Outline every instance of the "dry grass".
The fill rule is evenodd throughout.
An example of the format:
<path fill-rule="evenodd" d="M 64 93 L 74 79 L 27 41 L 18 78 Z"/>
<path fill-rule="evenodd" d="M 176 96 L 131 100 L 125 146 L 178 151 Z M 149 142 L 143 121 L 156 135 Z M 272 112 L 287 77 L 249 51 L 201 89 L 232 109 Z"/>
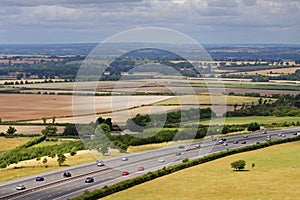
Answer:
<path fill-rule="evenodd" d="M 0 140 L 0 151 L 5 151 L 13 149 L 24 144 L 30 140 L 29 138 L 7 138 L 1 137 Z"/>
<path fill-rule="evenodd" d="M 298 198 L 300 194 L 299 188 L 300 184 L 298 177 L 300 177 L 300 142 L 296 142 L 286 144 L 278 145 L 267 148 L 235 155 L 227 157 L 177 172 L 134 187 L 124 191 L 102 198 L 105 200 L 150 200 L 154 199 L 161 200 L 167 199 L 178 200 L 204 200 L 211 199 L 215 200 L 232 199 L 244 199 L 242 200 L 265 199 L 279 200 L 286 199 L 293 200 Z M 247 164 L 246 169 L 250 171 L 234 172 L 230 167 L 230 163 L 240 159 L 245 160 Z M 255 163 L 255 168 L 251 167 L 251 163 Z"/>

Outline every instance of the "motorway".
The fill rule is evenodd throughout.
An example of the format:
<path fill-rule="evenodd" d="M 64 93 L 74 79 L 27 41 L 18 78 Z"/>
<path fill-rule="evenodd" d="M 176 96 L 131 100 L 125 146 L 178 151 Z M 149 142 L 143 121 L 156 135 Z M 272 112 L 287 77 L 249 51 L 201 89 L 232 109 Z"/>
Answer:
<path fill-rule="evenodd" d="M 0 183 L 0 199 L 19 199 L 26 200 L 39 199 L 43 200 L 54 199 L 59 200 L 72 198 L 84 193 L 85 190 L 92 190 L 101 188 L 107 185 L 109 185 L 144 174 L 150 171 L 154 171 L 161 168 L 179 163 L 186 158 L 192 159 L 199 158 L 217 152 L 223 151 L 230 148 L 236 148 L 248 145 L 252 145 L 258 142 L 266 142 L 268 134 L 272 140 L 283 138 L 296 137 L 293 133 L 300 132 L 300 127 L 272 131 L 268 131 L 266 134 L 258 133 L 247 134 L 231 136 L 226 137 L 226 140 L 223 144 L 218 141 L 206 140 L 201 142 L 182 144 L 180 149 L 179 145 L 127 155 L 128 161 L 122 161 L 120 157 L 115 157 L 104 160 L 105 166 L 98 167 L 96 162 L 89 163 L 78 165 L 44 173 Z M 96 180 L 92 183 L 85 183 L 85 178 L 91 176 Z M 27 188 L 24 190 L 16 190 L 17 184 L 23 184 Z M 66 171 L 70 172 L 73 177 L 66 178 L 61 175 Z M 36 176 L 41 176 L 46 179 L 43 181 L 35 181 Z M 122 176 L 122 171 L 128 171 L 130 175 Z M 138 171 L 138 167 L 145 167 L 144 171 Z M 181 152 L 180 156 L 174 154 L 179 152 Z M 165 162 L 159 162 L 159 159 L 163 159 Z M 200 148 L 194 145 L 200 144 Z M 234 141 L 239 141 L 235 145 Z M 247 143 L 242 144 L 243 140 Z M 227 142 L 227 146 L 223 145 Z M 284 137 L 280 134 L 286 135 Z"/>

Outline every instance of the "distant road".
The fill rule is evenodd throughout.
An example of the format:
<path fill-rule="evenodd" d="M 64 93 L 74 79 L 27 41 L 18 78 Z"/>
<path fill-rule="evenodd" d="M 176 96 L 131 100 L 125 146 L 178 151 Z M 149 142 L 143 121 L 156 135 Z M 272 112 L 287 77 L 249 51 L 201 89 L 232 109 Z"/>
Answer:
<path fill-rule="evenodd" d="M 255 144 L 258 142 L 266 142 L 267 136 L 272 140 L 283 138 L 295 137 L 294 133 L 300 132 L 300 127 L 296 128 L 291 128 L 280 130 L 270 131 L 266 134 L 258 133 L 230 136 L 226 137 L 226 141 L 222 144 L 217 141 L 206 140 L 202 142 L 191 143 L 163 148 L 134 154 L 127 154 L 128 161 L 122 161 L 120 156 L 104 160 L 105 166 L 98 167 L 96 162 L 89 163 L 65 168 L 40 174 L 0 183 L 0 199 L 39 200 L 37 199 L 46 200 L 51 199 L 61 200 L 75 197 L 84 193 L 85 190 L 92 190 L 101 188 L 106 185 L 109 185 L 144 174 L 150 171 L 154 171 L 161 168 L 179 163 L 186 158 L 192 159 L 201 157 L 228 149 Z M 89 176 L 94 177 L 95 181 L 92 183 L 85 183 L 85 178 Z M 24 184 L 27 189 L 19 191 L 15 189 L 18 184 Z M 61 175 L 66 171 L 70 172 L 73 176 L 69 178 L 65 178 Z M 36 176 L 43 176 L 46 180 L 39 182 L 35 181 Z M 122 171 L 128 171 L 130 175 L 122 176 Z M 138 167 L 144 167 L 145 171 L 138 171 Z M 182 155 L 174 155 L 180 151 Z M 163 159 L 165 162 L 159 162 L 159 159 Z M 197 143 L 201 148 L 196 147 Z M 245 141 L 245 145 L 241 143 Z M 227 146 L 223 145 L 227 142 Z"/>

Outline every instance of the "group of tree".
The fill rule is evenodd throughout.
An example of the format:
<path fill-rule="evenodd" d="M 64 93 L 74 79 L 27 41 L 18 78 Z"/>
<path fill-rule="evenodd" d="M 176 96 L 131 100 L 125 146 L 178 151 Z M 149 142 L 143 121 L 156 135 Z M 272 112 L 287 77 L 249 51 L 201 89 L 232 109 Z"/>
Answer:
<path fill-rule="evenodd" d="M 251 79 L 253 83 L 254 82 L 268 82 L 271 80 L 285 80 L 296 81 L 300 80 L 300 70 L 298 69 L 293 73 L 285 74 L 281 74 L 277 76 L 270 76 L 258 74 L 222 74 L 221 77 L 224 78 L 229 78 L 246 79 Z M 272 74 L 272 71 L 269 72 Z"/>
<path fill-rule="evenodd" d="M 174 128 L 179 127 L 180 123 L 185 122 L 197 122 L 202 119 L 209 119 L 215 117 L 216 115 L 210 108 L 200 109 L 195 109 L 193 108 L 188 110 L 178 111 L 168 112 L 167 114 L 163 114 L 143 115 L 137 114 L 134 118 L 128 119 L 126 124 L 128 129 L 135 132 L 142 132 L 145 126 L 146 127 L 159 127 Z"/>
<path fill-rule="evenodd" d="M 60 165 L 65 161 L 64 155 L 62 154 L 74 152 L 73 153 L 73 155 L 75 155 L 77 150 L 81 150 L 86 149 L 82 142 L 80 141 L 72 141 L 64 142 L 60 144 L 45 146 L 41 146 L 37 147 L 33 146 L 38 142 L 40 142 L 41 138 L 40 139 L 36 139 L 27 143 L 26 144 L 11 150 L 3 152 L 0 153 L 0 168 L 4 168 L 9 165 L 14 163 L 18 163 L 20 161 L 32 159 L 39 158 L 46 156 L 53 158 L 57 157 L 58 160 L 57 160 Z M 42 136 L 40 137 L 44 137 L 46 136 Z"/>
<path fill-rule="evenodd" d="M 257 105 L 253 105 L 255 104 L 253 103 L 250 105 L 243 104 L 240 108 L 233 111 L 229 111 L 225 113 L 226 118 L 227 117 L 249 116 L 300 116 L 300 94 L 296 95 L 284 94 L 286 95 L 273 95 L 273 97 L 278 99 L 274 102 L 270 102 L 266 100 L 260 99 Z"/>

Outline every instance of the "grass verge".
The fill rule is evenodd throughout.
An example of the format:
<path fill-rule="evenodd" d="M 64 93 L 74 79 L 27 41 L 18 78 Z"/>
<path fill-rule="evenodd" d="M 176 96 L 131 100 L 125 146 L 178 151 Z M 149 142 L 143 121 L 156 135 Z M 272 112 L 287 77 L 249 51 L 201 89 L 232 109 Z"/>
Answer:
<path fill-rule="evenodd" d="M 177 200 L 226 199 L 270 199 L 274 200 L 289 199 L 297 199 L 300 194 L 299 188 L 300 184 L 297 177 L 300 177 L 300 145 L 300 141 L 291 143 L 281 144 L 253 151 L 233 155 L 179 171 L 174 173 L 142 184 L 126 190 L 103 198 L 105 200 L 125 200 L 133 199 L 137 200 L 168 199 Z M 246 171 L 239 172 L 235 172 L 230 168 L 230 163 L 240 159 L 245 160 L 247 164 Z M 255 167 L 252 167 L 252 163 L 255 163 Z"/>

